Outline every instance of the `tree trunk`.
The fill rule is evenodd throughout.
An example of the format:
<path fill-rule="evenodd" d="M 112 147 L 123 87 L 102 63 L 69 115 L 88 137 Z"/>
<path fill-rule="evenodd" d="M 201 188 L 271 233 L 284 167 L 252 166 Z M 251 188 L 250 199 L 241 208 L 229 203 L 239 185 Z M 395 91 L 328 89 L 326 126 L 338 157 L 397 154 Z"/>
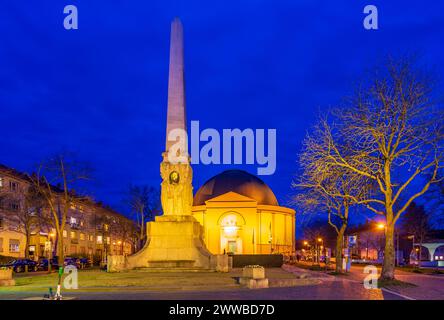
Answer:
<path fill-rule="evenodd" d="M 385 241 L 384 257 L 382 270 L 380 280 L 394 280 L 395 278 L 394 274 L 395 270 L 395 260 L 394 237 L 394 223 L 387 222 L 386 230 Z"/>
<path fill-rule="evenodd" d="M 29 247 L 28 249 L 30 234 L 31 233 L 27 232 L 25 234 L 25 242 L 24 246 L 25 252 L 25 258 L 28 259 L 29 257 Z"/>
<path fill-rule="evenodd" d="M 63 236 L 63 232 L 61 229 L 58 233 L 57 240 L 57 250 L 58 262 L 59 266 L 63 266 L 64 262 L 64 253 Z"/>
<path fill-rule="evenodd" d="M 343 247 L 344 235 L 346 227 L 345 223 L 340 229 L 338 235 L 337 234 L 336 247 L 336 261 L 335 270 L 337 273 L 341 273 L 343 271 L 342 256 Z"/>

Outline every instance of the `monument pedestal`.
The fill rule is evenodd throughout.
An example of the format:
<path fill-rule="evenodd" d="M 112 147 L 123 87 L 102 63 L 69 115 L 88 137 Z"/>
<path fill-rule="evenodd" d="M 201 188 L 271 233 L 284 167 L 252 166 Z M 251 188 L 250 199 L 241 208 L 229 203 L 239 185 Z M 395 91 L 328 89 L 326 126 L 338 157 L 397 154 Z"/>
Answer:
<path fill-rule="evenodd" d="M 181 269 L 189 271 L 195 270 L 221 271 L 226 272 L 230 269 L 228 264 L 229 262 L 224 255 L 212 255 L 206 248 L 202 240 L 203 229 L 199 222 L 191 215 L 168 215 L 164 216 L 157 216 L 154 222 L 147 223 L 147 232 L 149 239 L 144 247 L 137 253 L 133 255 L 125 257 L 109 256 L 108 267 L 108 271 L 120 271 L 141 268 L 146 268 L 163 270 L 170 269 L 180 270 Z"/>

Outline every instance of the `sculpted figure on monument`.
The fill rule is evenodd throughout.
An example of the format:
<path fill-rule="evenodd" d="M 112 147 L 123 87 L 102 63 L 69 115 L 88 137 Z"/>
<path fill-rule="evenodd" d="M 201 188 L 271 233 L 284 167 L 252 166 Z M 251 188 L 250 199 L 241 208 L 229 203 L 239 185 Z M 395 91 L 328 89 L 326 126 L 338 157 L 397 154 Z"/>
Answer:
<path fill-rule="evenodd" d="M 164 215 L 187 215 L 191 214 L 192 200 L 192 167 L 188 164 L 173 164 L 165 161 L 161 163 L 161 175 L 162 179 L 161 188 L 161 199 Z"/>

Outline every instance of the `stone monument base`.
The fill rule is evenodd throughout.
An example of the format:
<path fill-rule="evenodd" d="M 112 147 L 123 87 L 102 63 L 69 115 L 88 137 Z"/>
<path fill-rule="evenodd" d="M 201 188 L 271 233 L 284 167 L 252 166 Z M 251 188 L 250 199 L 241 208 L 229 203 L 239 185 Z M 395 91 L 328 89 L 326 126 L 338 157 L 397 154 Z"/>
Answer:
<path fill-rule="evenodd" d="M 267 278 L 265 276 L 265 270 L 263 267 L 256 265 L 248 265 L 250 266 L 245 266 L 243 269 L 242 277 L 239 278 L 239 284 L 243 285 L 250 289 L 254 289 L 267 288 L 269 287 L 269 282 Z"/>
<path fill-rule="evenodd" d="M 230 258 L 225 255 L 212 255 L 206 248 L 202 240 L 203 229 L 199 222 L 192 216 L 188 215 L 167 215 L 156 217 L 154 222 L 147 223 L 147 231 L 149 238 L 144 247 L 138 252 L 130 256 L 109 256 L 107 261 L 108 271 L 113 272 L 144 268 L 164 270 L 168 270 L 173 269 L 191 271 L 217 271 L 228 272 L 230 268 L 229 265 Z"/>

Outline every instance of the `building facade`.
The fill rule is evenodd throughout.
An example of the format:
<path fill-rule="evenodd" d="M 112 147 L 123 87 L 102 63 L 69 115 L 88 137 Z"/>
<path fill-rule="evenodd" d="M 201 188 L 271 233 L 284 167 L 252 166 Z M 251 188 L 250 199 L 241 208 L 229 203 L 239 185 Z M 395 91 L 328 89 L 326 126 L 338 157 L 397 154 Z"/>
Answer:
<path fill-rule="evenodd" d="M 228 170 L 208 180 L 196 193 L 192 210 L 193 216 L 202 224 L 204 231 L 204 242 L 209 251 L 214 254 L 228 253 L 233 254 L 267 254 L 280 253 L 289 255 L 295 252 L 295 210 L 280 206 L 272 190 L 261 180 L 257 177 L 244 171 L 238 170 Z"/>
<path fill-rule="evenodd" d="M 133 222 L 115 211 L 91 200 L 80 199 L 74 203 L 70 203 L 64 230 L 62 242 L 65 256 L 77 256 L 100 260 L 108 254 L 130 254 L 134 252 L 134 239 L 132 230 L 136 228 Z M 0 165 L 0 255 L 15 258 L 21 258 L 27 256 L 32 259 L 36 259 L 55 255 L 56 233 L 50 223 L 40 221 L 37 217 L 28 229 L 30 232 L 28 244 L 22 216 L 32 217 L 36 212 L 24 212 L 24 210 L 32 210 L 32 208 L 25 208 L 24 201 L 30 182 L 26 175 L 10 168 Z"/>

